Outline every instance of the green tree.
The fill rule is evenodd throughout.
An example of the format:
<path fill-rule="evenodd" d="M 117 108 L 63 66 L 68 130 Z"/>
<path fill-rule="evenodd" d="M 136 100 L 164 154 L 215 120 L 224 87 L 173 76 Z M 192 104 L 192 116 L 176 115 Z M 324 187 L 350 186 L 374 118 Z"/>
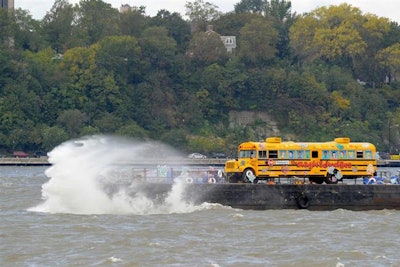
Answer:
<path fill-rule="evenodd" d="M 9 38 L 13 36 L 13 32 L 14 28 L 12 17 L 10 12 L 3 8 L 0 8 L 0 28 L 1 32 L 0 39 L 0 45 L 8 45 L 9 43 Z"/>
<path fill-rule="evenodd" d="M 72 47 L 73 43 L 72 37 L 74 20 L 74 9 L 68 0 L 56 0 L 51 8 L 50 12 L 47 12 L 42 21 L 42 25 L 43 31 L 45 35 L 46 40 L 50 43 L 51 47 L 58 53 L 62 53 L 68 49 Z"/>
<path fill-rule="evenodd" d="M 58 118 L 58 122 L 68 134 L 69 136 L 74 138 L 79 137 L 79 134 L 87 121 L 87 114 L 81 112 L 81 111 L 74 109 L 70 109 L 72 110 L 66 110 L 61 113 Z"/>
<path fill-rule="evenodd" d="M 177 45 L 178 49 L 177 50 L 182 53 L 186 52 L 191 36 L 190 28 L 190 24 L 182 18 L 180 14 L 175 12 L 171 13 L 168 11 L 163 9 L 158 12 L 156 16 L 151 19 L 151 24 L 155 26 L 160 26 L 165 27 L 168 31 L 168 36 L 172 37 L 175 41 Z"/>
<path fill-rule="evenodd" d="M 210 2 L 205 2 L 202 0 L 197 0 L 193 2 L 186 2 L 185 6 L 186 10 L 185 16 L 187 15 L 192 24 L 192 30 L 197 31 L 205 30 L 207 25 L 212 21 L 216 20 L 222 13 L 217 10 L 218 6 Z"/>
<path fill-rule="evenodd" d="M 115 35 L 119 35 L 119 13 L 117 9 L 112 8 L 111 4 L 106 3 L 101 0 L 81 0 L 77 9 L 76 18 L 76 26 L 77 33 L 74 33 L 80 38 L 81 42 L 80 44 L 85 46 L 93 44 L 97 42 L 107 36 Z"/>
<path fill-rule="evenodd" d="M 222 15 L 214 22 L 216 30 L 222 35 L 225 36 L 239 36 L 241 28 L 248 23 L 254 18 L 254 15 L 250 13 L 239 13 L 229 12 L 231 13 L 226 13 Z"/>
<path fill-rule="evenodd" d="M 234 5 L 235 14 L 236 13 L 247 13 L 262 14 L 260 15 L 265 14 L 268 5 L 268 1 L 266 0 L 241 0 L 240 2 Z"/>
<path fill-rule="evenodd" d="M 50 151 L 57 146 L 62 143 L 66 141 L 70 138 L 66 132 L 65 131 L 65 130 L 58 126 L 54 126 L 52 127 L 48 127 L 43 130 L 43 146 L 46 151 Z"/>
<path fill-rule="evenodd" d="M 360 34 L 367 45 L 365 51 L 360 58 L 359 56 L 355 62 L 354 76 L 364 81 L 377 82 L 382 82 L 387 74 L 387 70 L 378 63 L 376 56 L 379 51 L 387 47 L 387 35 L 390 31 L 390 23 L 388 19 L 384 18 L 380 18 L 374 15 L 370 14 L 365 14 L 363 22 L 360 28 Z M 372 68 L 374 71 L 371 73 Z"/>
<path fill-rule="evenodd" d="M 284 0 L 271 0 L 270 4 L 267 6 L 266 11 L 267 15 L 273 18 L 275 28 L 279 34 L 279 40 L 277 44 L 278 54 L 280 58 L 288 57 L 290 53 L 289 40 L 289 32 L 290 28 L 293 24 L 296 18 L 296 14 L 291 14 L 291 2 Z"/>
<path fill-rule="evenodd" d="M 143 52 L 143 56 L 149 60 L 152 64 L 154 66 L 158 68 L 163 68 L 171 66 L 174 61 L 175 53 L 176 55 L 177 46 L 176 41 L 172 38 L 168 36 L 168 32 L 166 28 L 162 27 L 148 27 L 142 34 L 140 40 L 140 44 L 142 48 Z"/>
<path fill-rule="evenodd" d="M 399 76 L 400 70 L 400 42 L 381 50 L 376 56 L 376 58 L 381 65 L 385 68 L 387 69 L 390 78 L 394 81 L 399 81 L 398 74 Z"/>
<path fill-rule="evenodd" d="M 142 8 L 133 8 L 128 10 L 121 13 L 120 16 L 119 27 L 122 35 L 134 36 L 134 37 L 138 38 L 141 34 L 143 30 L 147 27 L 150 19 L 149 18 L 145 16 L 145 10 Z"/>
<path fill-rule="evenodd" d="M 213 31 L 208 31 L 206 32 L 196 32 L 190 41 L 189 46 L 189 57 L 195 62 L 201 65 L 206 65 L 211 64 L 217 62 L 223 62 L 227 59 L 228 55 L 225 46 L 221 40 L 220 35 Z"/>
<path fill-rule="evenodd" d="M 13 14 L 14 15 L 13 20 L 13 43 L 15 47 L 20 49 L 33 51 L 36 52 L 48 46 L 43 37 L 40 22 L 32 18 L 28 11 L 20 9 L 16 9 Z"/>
<path fill-rule="evenodd" d="M 70 49 L 64 53 L 63 58 L 58 66 L 58 73 L 62 74 L 61 79 L 62 81 L 60 90 L 57 93 L 60 100 L 60 110 L 75 109 L 82 109 L 89 101 L 89 92 L 94 84 L 97 84 L 96 69 L 96 61 L 95 59 L 97 46 L 91 46 L 93 47 L 85 48 L 81 47 Z"/>
<path fill-rule="evenodd" d="M 123 85 L 132 80 L 139 79 L 142 74 L 144 64 L 142 64 L 142 50 L 139 45 L 138 41 L 135 37 L 127 36 L 110 36 L 99 41 L 95 53 L 96 66 L 101 69 L 103 69 L 107 75 L 113 75 L 118 84 Z"/>
<path fill-rule="evenodd" d="M 269 61 L 273 59 L 276 55 L 277 51 L 276 46 L 278 39 L 278 34 L 274 28 L 271 21 L 267 19 L 261 17 L 257 17 L 243 27 L 240 32 L 240 44 L 239 57 L 244 61 L 254 65 L 260 64 L 264 64 Z"/>
<path fill-rule="evenodd" d="M 365 52 L 367 44 L 363 39 L 360 33 L 360 28 L 363 18 L 360 9 L 351 6 L 347 4 L 342 4 L 338 6 L 320 7 L 309 13 L 299 17 L 290 29 L 290 37 L 295 54 L 304 60 L 313 60 L 316 58 L 320 58 L 328 62 L 335 60 L 350 58 L 350 66 L 354 67 L 356 64 L 356 58 L 360 57 Z"/>
<path fill-rule="evenodd" d="M 97 115 L 97 119 L 93 122 L 94 126 L 100 130 L 100 132 L 105 133 L 113 133 L 119 129 L 121 127 L 122 123 L 121 119 L 112 113 L 105 112 L 98 116 Z"/>
<path fill-rule="evenodd" d="M 121 136 L 130 137 L 137 139 L 145 140 L 148 138 L 148 134 L 146 130 L 145 130 L 141 127 L 135 122 L 129 122 L 131 123 L 126 123 L 120 128 L 116 131 L 117 134 Z"/>

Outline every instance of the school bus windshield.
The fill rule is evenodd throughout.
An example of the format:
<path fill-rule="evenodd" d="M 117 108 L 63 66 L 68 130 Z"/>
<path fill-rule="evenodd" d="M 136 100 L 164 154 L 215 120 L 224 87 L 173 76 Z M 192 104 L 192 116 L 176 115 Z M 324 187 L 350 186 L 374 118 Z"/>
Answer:
<path fill-rule="evenodd" d="M 239 154 L 239 158 L 254 158 L 256 154 L 256 150 L 240 150 Z"/>

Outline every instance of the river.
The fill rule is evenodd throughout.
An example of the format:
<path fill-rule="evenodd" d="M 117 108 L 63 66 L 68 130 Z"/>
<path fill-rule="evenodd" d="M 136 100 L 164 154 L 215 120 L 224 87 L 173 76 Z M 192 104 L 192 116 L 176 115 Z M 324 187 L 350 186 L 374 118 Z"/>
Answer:
<path fill-rule="evenodd" d="M 399 242 L 400 238 L 400 211 L 388 210 L 354 212 L 342 209 L 331 211 L 285 210 L 271 210 L 259 211 L 234 209 L 217 204 L 205 203 L 196 206 L 181 201 L 178 190 L 170 195 L 165 203 L 158 204 L 139 196 L 132 197 L 121 191 L 112 198 L 105 197 L 104 190 L 93 182 L 93 175 L 98 166 L 104 166 L 103 160 L 82 159 L 76 156 L 72 157 L 64 148 L 58 150 L 51 156 L 57 167 L 28 167 L 0 166 L 0 267 L 27 266 L 31 267 L 80 266 L 172 266 L 226 267 L 259 266 L 319 266 L 323 267 L 382 266 L 400 266 Z"/>
<path fill-rule="evenodd" d="M 43 209 L 42 188 L 50 179 L 44 174 L 47 167 L 1 167 L 0 184 L 0 211 L 1 215 L 0 228 L 0 266 L 212 266 L 386 266 L 400 266 L 400 256 L 398 248 L 400 237 L 400 211 L 387 210 L 358 212 L 343 210 L 316 212 L 305 210 L 268 210 L 264 211 L 238 210 L 214 204 L 205 204 L 194 206 L 177 204 L 169 209 L 146 205 L 142 200 L 135 204 L 132 199 L 120 200 L 120 205 L 126 208 L 110 210 L 107 203 L 99 203 L 100 207 L 93 208 L 94 215 L 87 209 L 86 213 L 75 214 L 52 211 L 36 211 Z M 69 207 L 74 208 L 73 199 Z"/>

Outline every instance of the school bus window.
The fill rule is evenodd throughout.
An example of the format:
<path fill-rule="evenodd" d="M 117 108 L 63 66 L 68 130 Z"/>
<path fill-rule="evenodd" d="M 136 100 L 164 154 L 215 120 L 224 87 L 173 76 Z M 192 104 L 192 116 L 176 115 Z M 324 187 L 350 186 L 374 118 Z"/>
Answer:
<path fill-rule="evenodd" d="M 357 151 L 356 154 L 356 158 L 363 158 L 363 151 Z"/>
<path fill-rule="evenodd" d="M 350 150 L 349 152 L 348 150 L 348 158 L 350 159 L 354 159 L 354 151 Z"/>
<path fill-rule="evenodd" d="M 372 158 L 372 152 L 370 151 L 365 151 L 365 158 L 370 159 Z"/>
<path fill-rule="evenodd" d="M 312 151 L 311 153 L 311 157 L 314 158 L 318 158 L 319 156 L 318 155 L 318 151 Z"/>
<path fill-rule="evenodd" d="M 267 157 L 267 151 L 263 150 L 262 150 L 258 152 L 258 157 L 262 159 L 266 159 Z"/>
<path fill-rule="evenodd" d="M 239 158 L 251 158 L 253 156 L 254 158 L 255 154 L 255 150 L 241 150 L 239 153 Z"/>
<path fill-rule="evenodd" d="M 310 151 L 309 150 L 305 150 L 305 154 L 304 157 L 305 159 L 309 159 L 310 157 Z"/>
<path fill-rule="evenodd" d="M 298 159 L 303 159 L 304 157 L 304 151 L 302 150 L 298 150 L 296 154 Z"/>
<path fill-rule="evenodd" d="M 280 150 L 279 154 L 281 159 L 285 159 L 286 157 L 286 150 Z"/>
<path fill-rule="evenodd" d="M 270 150 L 269 153 L 269 158 L 278 158 L 278 151 L 276 150 Z"/>

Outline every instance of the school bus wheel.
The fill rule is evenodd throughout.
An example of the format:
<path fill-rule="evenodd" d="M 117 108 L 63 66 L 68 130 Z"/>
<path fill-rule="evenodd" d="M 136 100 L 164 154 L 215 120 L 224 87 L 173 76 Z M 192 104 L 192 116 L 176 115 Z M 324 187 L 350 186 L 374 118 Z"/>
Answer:
<path fill-rule="evenodd" d="M 246 168 L 244 172 L 243 173 L 242 178 L 243 182 L 247 183 L 251 183 L 252 179 L 253 181 L 255 177 L 255 174 L 253 170 L 249 168 L 247 170 Z"/>
<path fill-rule="evenodd" d="M 309 179 L 310 183 L 315 184 L 322 184 L 324 182 L 324 178 L 322 177 L 309 177 Z"/>
<path fill-rule="evenodd" d="M 227 178 L 229 183 L 237 183 L 242 179 L 240 174 L 232 174 L 234 175 L 227 174 Z"/>
<path fill-rule="evenodd" d="M 336 178 L 335 174 L 331 174 L 329 172 L 325 178 L 325 183 L 328 184 L 336 184 L 338 183 L 338 179 Z"/>

